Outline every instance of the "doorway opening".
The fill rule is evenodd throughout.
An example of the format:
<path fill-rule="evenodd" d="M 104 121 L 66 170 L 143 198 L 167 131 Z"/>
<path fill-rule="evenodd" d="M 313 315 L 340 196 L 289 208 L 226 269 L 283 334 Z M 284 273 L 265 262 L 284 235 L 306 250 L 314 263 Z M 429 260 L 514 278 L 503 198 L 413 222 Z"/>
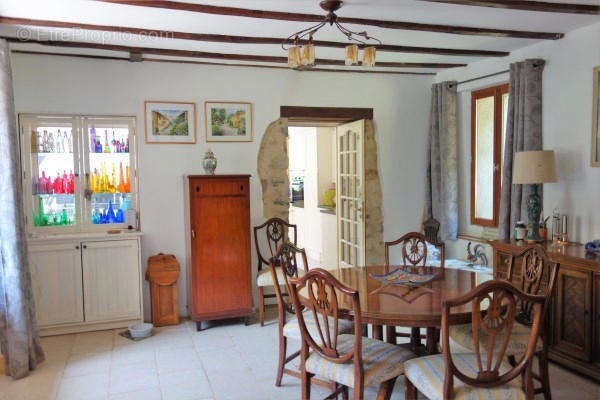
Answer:
<path fill-rule="evenodd" d="M 298 229 L 298 246 L 305 249 L 310 269 L 317 266 L 329 269 L 337 268 L 337 248 L 336 189 L 337 182 L 336 131 L 335 126 L 288 126 L 288 145 L 290 192 L 289 222 L 296 225 Z"/>
<path fill-rule="evenodd" d="M 302 225 L 298 232 L 299 246 L 307 248 L 307 254 L 311 259 L 311 266 L 318 265 L 327 268 L 336 268 L 345 264 L 354 266 L 375 265 L 384 263 L 382 199 L 382 189 L 378 170 L 377 143 L 372 109 L 348 108 L 282 106 L 279 119 L 269 124 L 262 138 L 258 158 L 258 172 L 262 188 L 263 216 L 266 220 L 275 216 Z M 324 221 L 335 212 L 335 231 L 328 222 L 308 224 L 304 214 L 308 212 L 320 217 L 312 220 Z M 327 155 L 327 147 L 332 148 L 329 159 L 331 171 L 323 159 L 319 165 L 319 154 Z M 311 138 L 310 152 L 306 150 L 308 139 L 298 140 L 300 133 Z M 335 141 L 329 146 L 323 145 L 332 134 L 335 129 Z M 331 208 L 332 189 L 335 183 L 335 211 Z M 337 250 L 332 253 L 330 243 L 335 240 Z M 311 168 L 305 168 L 310 160 Z M 331 178 L 335 171 L 335 179 Z"/>

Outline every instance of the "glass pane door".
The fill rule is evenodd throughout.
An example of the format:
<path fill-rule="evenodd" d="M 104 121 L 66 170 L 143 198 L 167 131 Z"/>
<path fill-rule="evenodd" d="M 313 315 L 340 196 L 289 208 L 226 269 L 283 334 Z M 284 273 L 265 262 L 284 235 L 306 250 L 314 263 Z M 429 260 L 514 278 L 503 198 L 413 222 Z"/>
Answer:
<path fill-rule="evenodd" d="M 131 219 L 137 209 L 134 182 L 132 176 L 136 172 L 132 170 L 134 147 L 134 117 L 114 118 L 89 117 L 84 119 L 84 132 L 86 169 L 85 196 L 88 201 L 86 208 L 86 220 L 90 221 L 91 225 L 102 229 L 132 225 Z"/>
<path fill-rule="evenodd" d="M 77 129 L 72 118 L 35 117 L 23 116 L 21 121 L 24 170 L 25 190 L 26 196 L 30 196 L 30 201 L 25 203 L 29 209 L 26 213 L 28 224 L 33 230 L 45 230 L 66 231 L 73 230 L 79 222 L 77 190 L 79 173 L 78 162 L 78 140 Z"/>

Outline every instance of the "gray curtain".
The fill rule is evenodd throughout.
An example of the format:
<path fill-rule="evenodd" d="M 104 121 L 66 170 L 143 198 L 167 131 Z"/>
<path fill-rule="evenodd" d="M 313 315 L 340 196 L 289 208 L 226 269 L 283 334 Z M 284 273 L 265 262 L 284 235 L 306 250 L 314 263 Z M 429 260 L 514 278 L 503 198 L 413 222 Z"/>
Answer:
<path fill-rule="evenodd" d="M 5 359 L 6 373 L 16 379 L 28 375 L 44 358 L 37 333 L 29 267 L 28 262 L 22 198 L 23 194 L 20 176 L 18 134 L 16 125 L 12 81 L 12 75 L 9 56 L 10 51 L 6 40 L 0 38 L 0 347 Z"/>
<path fill-rule="evenodd" d="M 524 151 L 542 150 L 542 73 L 546 61 L 539 59 L 532 59 L 521 62 L 510 64 L 510 83 L 504 152 L 499 222 L 499 239 L 508 239 L 514 236 L 513 228 L 516 222 L 527 216 L 527 199 L 531 190 L 531 185 L 512 185 L 513 160 L 515 152 Z M 541 187 L 538 195 L 542 196 Z"/>
<path fill-rule="evenodd" d="M 457 155 L 457 82 L 444 82 L 432 85 L 432 93 L 427 156 L 427 164 L 426 201 L 425 210 L 426 218 L 434 218 L 440 222 L 440 240 L 456 240 L 458 232 L 458 178 Z"/>

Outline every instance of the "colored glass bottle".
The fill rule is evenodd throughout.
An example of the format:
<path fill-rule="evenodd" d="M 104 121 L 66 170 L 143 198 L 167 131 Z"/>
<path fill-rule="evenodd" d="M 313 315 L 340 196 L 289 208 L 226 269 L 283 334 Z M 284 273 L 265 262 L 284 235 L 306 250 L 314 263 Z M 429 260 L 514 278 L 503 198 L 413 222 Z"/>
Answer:
<path fill-rule="evenodd" d="M 124 173 L 123 172 L 122 162 L 120 162 L 119 173 L 119 179 L 118 190 L 120 193 L 124 193 L 125 191 Z"/>
<path fill-rule="evenodd" d="M 100 224 L 101 222 L 101 215 L 98 209 L 94 209 L 92 213 L 92 223 L 95 224 Z"/>
<path fill-rule="evenodd" d="M 69 220 L 67 215 L 66 208 L 63 208 L 62 212 L 61 210 L 60 221 L 60 225 L 69 225 Z"/>
<path fill-rule="evenodd" d="M 108 224 L 109 223 L 115 223 L 116 221 L 116 216 L 113 207 L 112 201 L 109 201 L 109 204 L 106 219 Z"/>
<path fill-rule="evenodd" d="M 124 223 L 124 214 L 123 210 L 119 208 L 117 211 L 116 216 L 116 222 L 119 223 Z"/>
<path fill-rule="evenodd" d="M 129 166 L 126 166 L 126 172 L 125 179 L 126 177 L 125 186 L 125 192 L 128 193 L 129 193 L 131 189 L 130 186 L 130 173 Z"/>
<path fill-rule="evenodd" d="M 72 170 L 71 169 L 68 179 L 68 193 L 73 194 L 74 194 L 75 190 L 74 189 L 74 175 Z"/>
<path fill-rule="evenodd" d="M 54 180 L 53 183 L 53 193 L 58 194 L 63 193 L 63 183 L 62 179 L 58 173 L 57 176 Z"/>
<path fill-rule="evenodd" d="M 108 134 L 106 129 L 105 132 L 105 140 L 103 152 L 105 153 L 109 153 L 111 152 L 108 140 Z"/>
<path fill-rule="evenodd" d="M 89 137 L 90 151 L 91 153 L 95 153 L 97 149 L 96 144 L 96 131 L 94 126 L 93 125 L 90 129 L 90 139 Z"/>
<path fill-rule="evenodd" d="M 111 193 L 115 193 L 117 189 L 118 183 L 117 185 L 116 172 L 115 164 L 113 162 L 112 165 L 112 169 L 111 178 L 109 186 L 109 190 Z"/>

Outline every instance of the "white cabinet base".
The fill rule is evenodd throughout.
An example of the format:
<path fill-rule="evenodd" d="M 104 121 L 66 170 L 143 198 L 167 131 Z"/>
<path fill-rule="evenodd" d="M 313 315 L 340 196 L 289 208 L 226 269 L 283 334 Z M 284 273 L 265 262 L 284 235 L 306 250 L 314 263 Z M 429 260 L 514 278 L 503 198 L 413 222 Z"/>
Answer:
<path fill-rule="evenodd" d="M 33 291 L 36 306 L 39 334 L 45 336 L 108 329 L 124 328 L 143 321 L 141 257 L 140 246 L 140 232 L 114 236 L 109 239 L 98 239 L 81 236 L 79 240 L 71 236 L 65 238 L 53 237 L 52 239 L 31 241 L 29 250 Z"/>
<path fill-rule="evenodd" d="M 123 328 L 125 329 L 131 325 L 143 322 L 142 318 L 137 319 L 133 319 L 118 321 L 91 323 L 80 323 L 43 327 L 39 327 L 39 334 L 41 337 L 67 334 L 103 330 Z"/>

